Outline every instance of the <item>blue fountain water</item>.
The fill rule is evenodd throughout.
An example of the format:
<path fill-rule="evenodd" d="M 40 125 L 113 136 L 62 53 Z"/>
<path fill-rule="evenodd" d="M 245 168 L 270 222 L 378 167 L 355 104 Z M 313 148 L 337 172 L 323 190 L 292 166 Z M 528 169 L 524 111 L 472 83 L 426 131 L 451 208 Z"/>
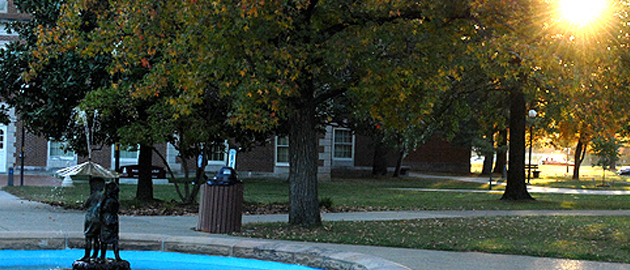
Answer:
<path fill-rule="evenodd" d="M 130 262 L 132 270 L 236 270 L 315 270 L 308 267 L 281 263 L 238 258 L 188 254 L 166 252 L 150 251 L 121 251 L 120 253 L 122 258 Z M 83 257 L 84 250 L 2 250 L 0 253 L 0 270 L 42 270 L 71 268 L 72 262 L 78 258 Z"/>

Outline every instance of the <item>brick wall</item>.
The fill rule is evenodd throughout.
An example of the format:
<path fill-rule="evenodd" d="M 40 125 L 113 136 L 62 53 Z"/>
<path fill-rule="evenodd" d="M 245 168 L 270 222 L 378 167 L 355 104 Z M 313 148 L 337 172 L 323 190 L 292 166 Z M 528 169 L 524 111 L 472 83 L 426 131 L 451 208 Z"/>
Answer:
<path fill-rule="evenodd" d="M 360 167 L 372 167 L 374 156 L 374 146 L 372 140 L 369 136 L 356 135 L 355 152 L 355 166 Z M 386 158 L 384 159 L 388 167 L 395 167 L 396 163 L 397 156 L 394 150 L 389 150 L 387 154 Z"/>
<path fill-rule="evenodd" d="M 415 151 L 410 153 L 406 158 L 403 163 L 405 166 L 409 166 L 413 170 L 439 172 L 464 173 L 470 173 L 470 160 L 471 152 L 469 148 L 456 146 L 439 137 L 434 137 Z"/>
<path fill-rule="evenodd" d="M 0 13 L 0 18 L 2 19 L 17 20 L 26 20 L 30 19 L 30 18 L 29 14 L 25 13 L 18 13 L 18 12 L 13 0 L 7 0 L 7 3 L 8 7 L 7 13 Z"/>
<path fill-rule="evenodd" d="M 38 137 L 26 131 L 24 139 L 24 165 L 27 167 L 47 167 L 48 147 L 48 142 L 45 138 Z M 13 167 L 21 165 L 20 153 L 22 139 L 21 124 L 18 124 L 16 140 L 14 146 L 17 150 L 14 155 L 17 164 L 14 164 Z"/>
<path fill-rule="evenodd" d="M 270 173 L 274 171 L 275 161 L 275 147 L 273 143 L 268 143 L 267 145 L 261 146 L 256 147 L 248 152 L 239 152 L 237 155 L 237 159 L 236 166 L 238 171 L 268 172 Z"/>

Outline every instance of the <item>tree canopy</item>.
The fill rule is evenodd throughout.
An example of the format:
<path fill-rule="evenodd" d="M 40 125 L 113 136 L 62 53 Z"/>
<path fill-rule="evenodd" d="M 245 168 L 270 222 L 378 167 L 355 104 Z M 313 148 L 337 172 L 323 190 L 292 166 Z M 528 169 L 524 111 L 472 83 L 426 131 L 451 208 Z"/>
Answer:
<path fill-rule="evenodd" d="M 173 113 L 169 119 L 176 119 L 190 113 L 193 106 L 200 103 L 204 92 L 213 89 L 223 96 L 231 98 L 234 109 L 229 116 L 231 123 L 256 131 L 272 130 L 286 124 L 290 143 L 291 224 L 319 225 L 319 205 L 317 195 L 317 129 L 330 118 L 330 103 L 336 97 L 351 92 L 361 99 L 372 116 L 402 130 L 402 122 L 420 123 L 430 110 L 435 97 L 430 91 L 439 91 L 449 84 L 444 76 L 455 73 L 447 64 L 451 59 L 453 42 L 458 42 L 456 33 L 463 28 L 473 29 L 472 25 L 460 25 L 457 21 L 469 15 L 455 3 L 431 2 L 426 4 L 394 1 L 185 1 L 181 2 L 153 1 L 118 1 L 107 6 L 96 1 L 70 1 L 64 6 L 58 28 L 43 33 L 41 40 L 59 41 L 54 47 L 47 43 L 40 49 L 44 55 L 55 51 L 78 50 L 81 55 L 107 54 L 112 56 L 114 63 L 109 69 L 111 75 L 126 77 L 137 72 L 143 74 L 134 79 L 114 84 L 110 89 L 122 89 L 133 98 L 162 99 L 156 106 L 169 106 Z M 96 29 L 86 36 L 76 30 L 76 23 L 82 14 L 76 10 L 93 12 L 98 19 Z M 410 111 L 409 116 L 402 118 L 395 112 Z M 398 107 L 373 106 L 382 103 Z"/>
<path fill-rule="evenodd" d="M 581 127 L 603 122 L 585 118 L 602 116 L 613 118 L 620 115 L 610 106 L 611 90 L 625 87 L 622 64 L 615 68 L 617 59 L 625 59 L 625 24 L 618 23 L 606 29 L 607 37 L 599 40 L 572 32 L 577 29 L 558 16 L 558 0 L 483 1 L 301 0 L 240 0 L 136 1 L 70 0 L 60 6 L 61 15 L 56 25 L 37 25 L 37 47 L 28 51 L 33 57 L 28 63 L 29 78 L 35 78 L 62 54 L 92 59 L 106 56 L 111 62 L 106 71 L 113 81 L 89 95 L 84 104 L 103 109 L 104 116 L 123 112 L 130 121 L 117 132 L 130 143 L 147 144 L 171 140 L 183 142 L 190 130 L 207 137 L 195 142 L 210 142 L 228 123 L 232 128 L 289 135 L 290 223 L 305 226 L 320 225 L 317 181 L 319 156 L 317 147 L 318 131 L 333 120 L 340 100 L 349 101 L 351 113 L 401 137 L 402 149 L 411 147 L 438 126 L 452 132 L 460 126 L 456 118 L 440 118 L 440 114 L 447 111 L 462 116 L 474 110 L 482 115 L 477 120 L 487 131 L 505 127 L 505 116 L 496 113 L 509 111 L 510 159 L 508 181 L 504 199 L 531 199 L 524 182 L 525 119 L 528 108 L 536 108 L 544 118 L 557 117 L 543 122 L 548 130 L 563 129 L 570 133 L 589 133 Z M 215 113 L 219 120 L 203 118 L 197 111 L 223 108 L 221 103 L 230 104 L 225 114 Z M 580 116 L 581 107 L 565 106 L 558 98 L 581 104 L 588 100 L 589 111 Z M 579 119 L 579 130 L 570 131 L 564 126 L 566 119 Z M 582 40 L 595 43 L 595 54 L 586 54 Z M 626 12 L 611 13 L 626 22 Z M 457 99 L 448 99 L 449 95 L 473 101 L 472 105 Z M 186 130 L 191 124 L 203 128 Z M 593 111 L 611 112 L 598 115 Z M 184 144 L 197 150 L 201 147 Z"/>
<path fill-rule="evenodd" d="M 58 140 L 73 140 L 79 138 L 84 139 L 85 135 L 83 129 L 76 126 L 74 114 L 75 108 L 87 92 L 107 84 L 108 78 L 105 71 L 110 62 L 107 56 L 88 57 L 75 53 L 70 53 L 52 56 L 46 56 L 47 61 L 41 64 L 44 70 L 36 75 L 30 73 L 32 63 L 42 57 L 37 48 L 38 37 L 35 29 L 42 27 L 56 27 L 61 2 L 55 0 L 41 1 L 20 0 L 15 2 L 19 10 L 32 16 L 30 20 L 12 22 L 8 27 L 9 31 L 18 33 L 21 40 L 9 43 L 6 48 L 0 49 L 0 72 L 5 75 L 5 83 L 0 84 L 0 93 L 4 102 L 13 107 L 25 126 L 33 133 Z M 72 145 L 72 149 L 80 153 L 86 153 L 86 145 L 84 140 L 82 145 Z M 82 32 L 90 30 L 86 28 L 77 29 Z M 8 112 L 4 111 L 5 117 Z"/>

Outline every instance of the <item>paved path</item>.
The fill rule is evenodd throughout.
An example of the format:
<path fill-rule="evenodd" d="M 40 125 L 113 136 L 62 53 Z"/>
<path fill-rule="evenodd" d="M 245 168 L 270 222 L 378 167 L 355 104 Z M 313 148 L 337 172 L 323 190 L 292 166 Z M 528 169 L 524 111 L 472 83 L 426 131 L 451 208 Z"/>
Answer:
<path fill-rule="evenodd" d="M 309 245 L 367 254 L 383 258 L 406 266 L 413 270 L 470 269 L 532 270 L 561 269 L 607 270 L 630 269 L 630 264 L 621 264 L 534 257 L 467 252 L 452 252 L 425 250 L 348 245 L 313 243 L 305 243 Z M 84 211 L 68 210 L 39 203 L 22 200 L 5 192 L 0 192 L 0 231 L 43 231 L 82 232 Z M 480 211 L 411 211 L 389 212 L 333 213 L 323 214 L 323 220 L 387 220 L 497 216 L 532 215 L 587 215 L 591 216 L 610 215 L 630 216 L 630 210 L 604 211 L 528 211 L 524 210 L 512 211 Z M 160 216 L 154 217 L 140 216 L 136 217 L 120 216 L 121 233 L 148 233 L 178 236 L 189 236 L 227 238 L 233 237 L 224 235 L 215 235 L 194 231 L 198 221 L 197 216 Z M 287 222 L 287 215 L 262 215 L 260 216 L 243 216 L 243 223 L 276 221 Z M 43 182 L 56 183 L 50 179 L 44 179 Z M 28 181 L 38 181 L 36 177 Z"/>

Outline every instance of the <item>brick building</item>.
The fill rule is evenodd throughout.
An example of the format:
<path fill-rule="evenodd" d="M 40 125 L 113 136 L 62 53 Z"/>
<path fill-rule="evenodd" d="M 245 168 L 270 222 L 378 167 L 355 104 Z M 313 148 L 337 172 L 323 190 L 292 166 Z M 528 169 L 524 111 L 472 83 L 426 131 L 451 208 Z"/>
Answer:
<path fill-rule="evenodd" d="M 374 153 L 370 138 L 353 134 L 349 129 L 335 128 L 329 126 L 319 140 L 319 178 L 325 180 L 337 176 L 360 176 L 369 175 L 371 171 Z M 443 140 L 435 138 L 407 156 L 402 165 L 414 171 L 465 173 L 470 172 L 470 150 L 462 147 L 456 147 Z M 266 145 L 255 148 L 251 151 L 238 153 L 236 160 L 236 169 L 242 177 L 266 176 L 283 177 L 288 176 L 289 169 L 288 156 L 288 143 L 286 138 L 274 137 Z M 75 165 L 85 160 L 85 157 L 79 157 L 73 153 L 64 153 L 59 147 L 61 143 L 47 140 L 26 132 L 24 139 L 25 171 L 46 171 L 51 172 L 60 168 Z M 8 134 L 9 140 L 14 142 L 7 148 L 12 150 L 13 154 L 3 169 L 11 166 L 19 168 L 21 162 L 19 150 L 21 143 L 21 131 L 19 122 L 15 124 L 18 128 L 14 135 Z M 177 156 L 177 152 L 172 145 L 162 144 L 155 147 L 167 160 L 171 168 L 178 174 L 182 174 L 184 169 Z M 222 149 L 217 149 L 210 157 L 209 163 L 206 169 L 210 175 L 227 164 L 229 147 L 227 143 Z M 108 168 L 114 168 L 115 161 L 113 147 L 105 147 L 93 152 L 92 160 Z M 120 156 L 120 166 L 133 165 L 137 164 L 139 152 L 122 150 Z M 396 155 L 391 150 L 385 159 L 391 171 L 396 163 Z M 164 167 L 162 160 L 154 153 L 153 158 L 154 166 Z M 193 168 L 195 161 L 189 161 L 189 171 Z"/>
<path fill-rule="evenodd" d="M 17 119 L 11 111 L 11 119 L 12 123 L 8 125 L 0 124 L 0 173 L 8 171 L 6 169 L 16 162 L 16 154 L 15 143 L 16 127 L 15 123 Z M 10 22 L 18 20 L 28 20 L 28 15 L 18 13 L 12 1 L 13 0 L 0 0 L 0 47 L 4 47 L 8 43 L 18 40 L 18 36 L 14 33 L 10 34 L 7 31 L 5 26 Z"/>

